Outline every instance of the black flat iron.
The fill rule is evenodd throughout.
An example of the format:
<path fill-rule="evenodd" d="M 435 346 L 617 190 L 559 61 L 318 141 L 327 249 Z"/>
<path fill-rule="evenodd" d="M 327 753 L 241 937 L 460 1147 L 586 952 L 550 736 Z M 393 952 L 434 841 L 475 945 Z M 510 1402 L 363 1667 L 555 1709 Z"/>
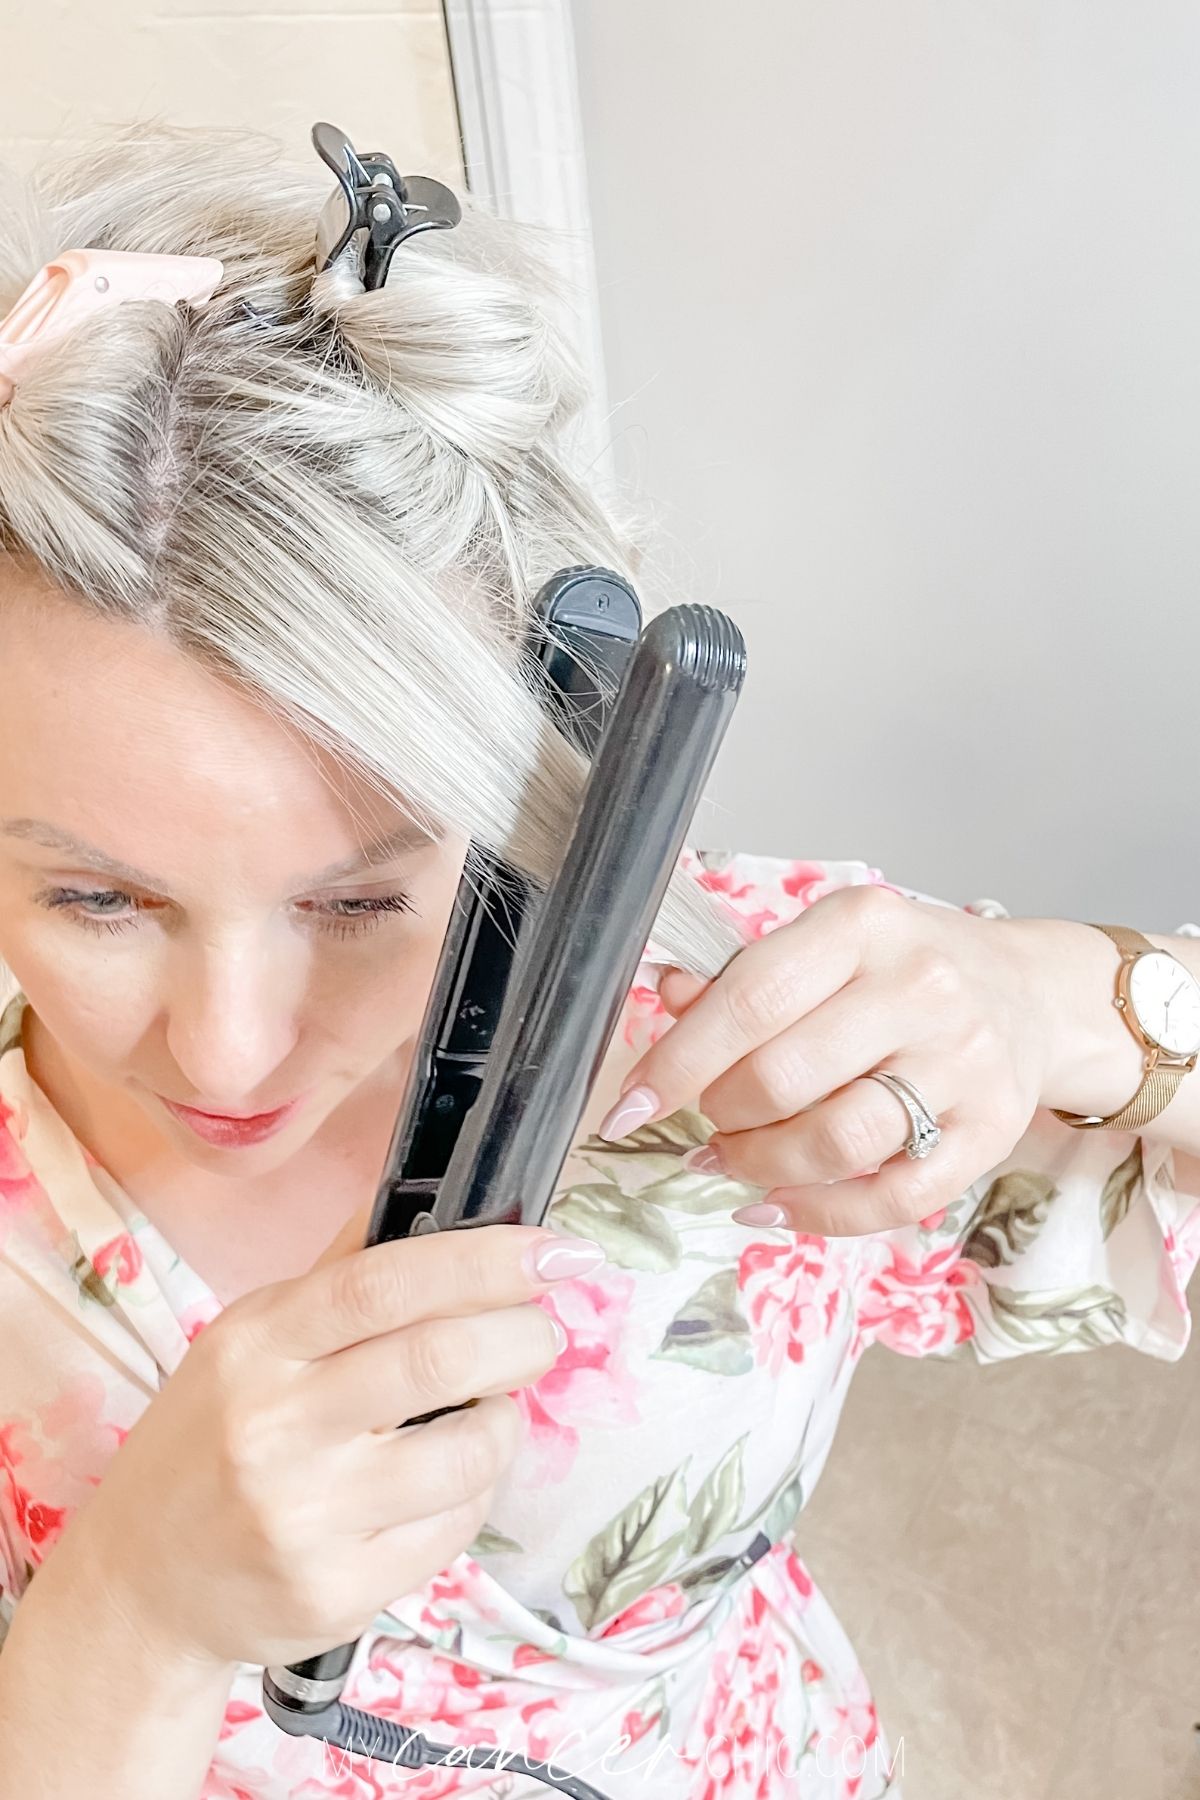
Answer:
<path fill-rule="evenodd" d="M 641 608 L 630 586 L 610 571 L 585 567 L 560 571 L 540 590 L 526 645 L 528 666 L 560 728 L 590 757 L 592 765 L 562 863 L 543 896 L 494 857 L 468 856 L 369 1225 L 367 1245 L 434 1230 L 475 1229 L 494 1223 L 542 1223 L 745 678 L 745 646 L 737 627 L 721 612 L 700 605 L 678 605 L 641 628 Z M 263 1707 L 281 1729 L 412 1768 L 446 1760 L 471 1769 L 504 1766 L 581 1800 L 605 1800 L 580 1778 L 490 1747 L 434 1744 L 398 1724 L 346 1706 L 340 1699 L 357 1646 L 350 1644 L 263 1674 Z"/>

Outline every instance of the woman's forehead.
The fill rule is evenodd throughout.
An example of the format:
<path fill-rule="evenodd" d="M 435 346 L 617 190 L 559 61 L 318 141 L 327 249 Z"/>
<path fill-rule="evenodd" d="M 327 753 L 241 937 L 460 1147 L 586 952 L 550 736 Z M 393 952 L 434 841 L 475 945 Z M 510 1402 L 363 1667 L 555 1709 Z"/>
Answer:
<path fill-rule="evenodd" d="M 259 700 L 134 621 L 108 618 L 23 570 L 12 580 L 7 563 L 0 573 L 0 814 L 48 817 L 66 826 L 63 805 L 78 818 L 178 812 L 182 803 L 194 822 L 222 820 L 225 830 L 301 830 L 309 846 L 353 823 L 355 843 L 375 841 L 406 827 L 415 835 L 411 814 Z"/>

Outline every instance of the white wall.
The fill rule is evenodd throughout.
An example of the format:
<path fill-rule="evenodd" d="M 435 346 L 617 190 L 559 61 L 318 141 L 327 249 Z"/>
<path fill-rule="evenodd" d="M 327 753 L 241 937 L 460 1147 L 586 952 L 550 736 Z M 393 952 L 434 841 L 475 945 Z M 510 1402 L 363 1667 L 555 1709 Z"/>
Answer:
<path fill-rule="evenodd" d="M 710 789 L 721 807 L 704 840 L 777 853 L 865 857 L 909 884 L 958 900 L 994 894 L 1014 911 L 1060 913 L 1169 929 L 1200 916 L 1200 7 L 1175 0 L 752 0 L 736 8 L 678 0 L 573 0 L 617 462 L 663 503 L 664 525 L 684 544 L 690 597 L 729 608 L 748 636 L 751 675 Z"/>
<path fill-rule="evenodd" d="M 461 160 L 441 0 L 356 0 L 354 5 L 318 0 L 285 0 L 268 8 L 253 0 L 0 0 L 0 63 L 4 73 L 4 108 L 0 131 L 0 158 L 26 167 L 51 143 L 68 142 L 96 124 L 159 115 L 173 123 L 257 128 L 281 139 L 293 154 L 311 155 L 308 132 L 314 120 L 327 119 L 343 127 L 361 149 L 384 149 L 408 164 L 402 172 L 427 172 L 460 182 Z"/>

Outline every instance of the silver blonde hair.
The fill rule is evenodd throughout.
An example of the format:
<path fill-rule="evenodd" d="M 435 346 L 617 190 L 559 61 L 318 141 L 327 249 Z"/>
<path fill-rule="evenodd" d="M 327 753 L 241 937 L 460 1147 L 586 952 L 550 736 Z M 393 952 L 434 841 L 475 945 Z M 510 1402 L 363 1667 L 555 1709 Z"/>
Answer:
<path fill-rule="evenodd" d="M 587 396 L 579 367 L 547 302 L 557 288 L 536 229 L 500 220 L 464 196 L 462 224 L 402 243 L 384 289 L 364 294 L 334 271 L 315 276 L 314 227 L 332 180 L 320 165 L 289 167 L 275 146 L 236 133 L 134 125 L 28 179 L 0 184 L 0 314 L 48 259 L 72 247 L 216 256 L 225 270 L 213 301 L 201 309 L 129 302 L 94 317 L 41 358 L 0 413 L 0 547 L 32 558 L 67 595 L 104 616 L 138 623 L 236 683 L 425 826 L 460 832 L 543 887 L 553 874 L 577 809 L 588 763 L 552 725 L 522 670 L 519 650 L 537 588 L 559 567 L 587 561 L 633 577 L 640 550 L 614 504 L 573 473 L 563 443 Z M 652 936 L 680 966 L 714 977 L 746 940 L 733 912 L 677 868 Z"/>

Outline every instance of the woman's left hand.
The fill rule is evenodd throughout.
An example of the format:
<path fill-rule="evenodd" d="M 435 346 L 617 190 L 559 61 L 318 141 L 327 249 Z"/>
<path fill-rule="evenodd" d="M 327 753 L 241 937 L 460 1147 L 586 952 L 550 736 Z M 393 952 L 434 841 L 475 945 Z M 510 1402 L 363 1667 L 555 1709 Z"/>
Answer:
<path fill-rule="evenodd" d="M 771 1190 L 766 1200 L 784 1215 L 775 1221 L 752 1208 L 746 1223 L 786 1223 L 795 1229 L 845 1237 L 903 1226 L 934 1215 L 1012 1151 L 1037 1109 L 1054 1049 L 1037 920 L 986 919 L 865 884 L 839 889 L 742 950 L 712 982 L 673 968 L 663 976 L 659 995 L 676 1020 L 624 1079 L 620 1108 L 640 1089 L 649 1100 L 620 1118 L 615 1107 L 600 1129 L 613 1138 L 695 1101 L 718 1129 L 709 1145 L 730 1177 Z M 867 1075 L 884 1070 L 914 1084 L 940 1125 L 941 1141 L 921 1160 L 905 1155 L 911 1121 L 893 1092 Z"/>

